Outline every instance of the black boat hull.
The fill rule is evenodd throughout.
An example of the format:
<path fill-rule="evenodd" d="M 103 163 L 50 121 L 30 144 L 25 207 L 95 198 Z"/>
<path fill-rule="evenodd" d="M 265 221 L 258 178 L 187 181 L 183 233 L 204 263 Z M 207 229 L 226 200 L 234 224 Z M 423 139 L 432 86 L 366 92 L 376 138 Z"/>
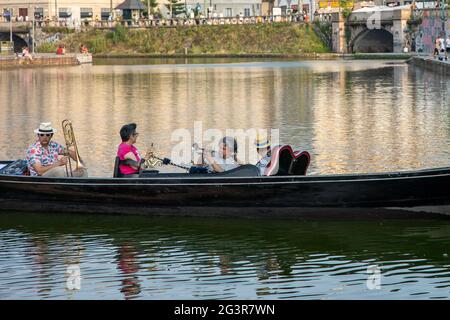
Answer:
<path fill-rule="evenodd" d="M 39 211 L 50 212 L 76 212 L 133 214 L 248 217 L 255 216 L 266 217 L 338 217 L 389 216 L 394 217 L 415 215 L 424 216 L 424 212 L 432 212 L 445 215 L 450 213 L 450 168 L 391 173 L 351 175 L 253 177 L 200 176 L 183 174 L 160 174 L 153 177 L 134 179 L 106 178 L 52 178 L 0 175 L 0 194 L 1 210 Z"/>

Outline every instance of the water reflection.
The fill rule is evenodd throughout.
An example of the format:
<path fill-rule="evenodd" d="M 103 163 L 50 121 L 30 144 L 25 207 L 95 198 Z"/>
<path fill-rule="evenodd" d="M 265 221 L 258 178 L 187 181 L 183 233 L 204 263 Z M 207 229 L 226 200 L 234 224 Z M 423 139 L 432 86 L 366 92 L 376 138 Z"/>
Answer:
<path fill-rule="evenodd" d="M 365 222 L 263 221 L 126 217 L 64 216 L 28 214 L 18 217 L 13 214 L 0 215 L 0 266 L 3 271 L 0 275 L 0 297 L 4 299 L 18 298 L 37 299 L 228 299 L 302 298 L 339 299 L 399 299 L 422 298 L 427 299 L 450 298 L 450 263 L 448 250 L 450 243 L 450 224 L 446 221 L 405 221 Z M 71 291 L 67 287 L 66 266 L 78 266 L 81 273 L 80 288 Z M 369 290 L 367 282 L 371 265 L 381 269 L 381 289 Z"/>
<path fill-rule="evenodd" d="M 0 73 L 0 158 L 12 159 L 24 156 L 24 151 L 34 138 L 33 131 L 41 121 L 51 121 L 58 125 L 65 117 L 73 120 L 81 153 L 88 163 L 91 175 L 111 175 L 116 148 L 120 141 L 118 131 L 124 123 L 134 121 L 139 124 L 140 138 L 137 146 L 144 151 L 153 141 L 162 154 L 170 154 L 171 147 L 177 143 L 170 140 L 172 131 L 178 128 L 193 128 L 194 121 L 202 121 L 205 128 L 281 128 L 281 141 L 310 151 L 313 156 L 311 172 L 321 173 L 382 171 L 444 166 L 448 166 L 450 133 L 450 78 L 431 73 L 402 63 L 385 61 L 292 61 L 270 62 L 262 61 L 209 64 L 157 65 L 100 65 L 62 68 L 7 70 Z M 62 141 L 61 130 L 55 138 Z"/>
<path fill-rule="evenodd" d="M 139 270 L 139 265 L 137 261 L 136 256 L 135 248 L 131 245 L 126 244 L 119 247 L 118 252 L 118 267 L 121 272 L 125 277 L 125 278 L 121 280 L 122 284 L 121 292 L 124 294 L 124 299 L 129 299 L 137 295 L 141 292 L 140 281 L 136 274 Z"/>

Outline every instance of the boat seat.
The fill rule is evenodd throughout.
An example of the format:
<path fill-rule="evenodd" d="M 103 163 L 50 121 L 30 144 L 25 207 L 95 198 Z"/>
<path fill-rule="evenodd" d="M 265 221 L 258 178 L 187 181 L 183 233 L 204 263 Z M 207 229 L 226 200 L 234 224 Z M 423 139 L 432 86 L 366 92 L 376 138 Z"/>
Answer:
<path fill-rule="evenodd" d="M 311 157 L 309 152 L 305 151 L 299 152 L 301 151 L 296 151 L 294 160 L 292 162 L 288 172 L 290 176 L 291 175 L 306 175 L 307 170 L 309 166 Z"/>
<path fill-rule="evenodd" d="M 18 159 L 20 160 L 13 161 L 9 163 L 5 166 L 0 169 L 0 174 L 11 175 L 29 175 L 28 165 L 27 160 L 23 159 Z"/>
<path fill-rule="evenodd" d="M 234 169 L 223 172 L 217 173 L 202 173 L 198 174 L 182 173 L 158 173 L 156 169 L 155 172 L 144 170 L 140 175 L 141 178 L 151 178 L 155 177 L 156 172 L 158 177 L 181 177 L 179 178 L 193 177 L 197 178 L 198 177 L 256 177 L 260 175 L 260 170 L 254 165 L 247 164 L 238 167 Z"/>
<path fill-rule="evenodd" d="M 282 146 L 277 146 L 273 147 L 271 152 L 272 154 L 271 160 L 268 166 L 265 171 L 264 175 L 269 176 L 276 176 L 299 175 L 305 175 L 310 162 L 310 156 L 309 152 L 305 151 L 293 151 L 290 145 L 284 145 Z"/>
<path fill-rule="evenodd" d="M 123 174 L 120 171 L 120 165 L 130 165 L 129 160 L 119 160 L 121 159 L 117 156 L 116 155 L 115 159 L 113 175 L 113 178 L 122 178 L 127 176 Z M 139 167 L 139 175 L 142 173 L 143 169 L 143 164 L 145 161 L 145 159 L 141 159 Z"/>

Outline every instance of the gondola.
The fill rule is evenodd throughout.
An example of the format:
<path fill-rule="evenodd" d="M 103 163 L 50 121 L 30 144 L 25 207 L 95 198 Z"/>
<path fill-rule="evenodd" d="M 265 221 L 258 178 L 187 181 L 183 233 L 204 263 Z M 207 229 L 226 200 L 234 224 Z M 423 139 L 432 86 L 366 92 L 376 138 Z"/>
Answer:
<path fill-rule="evenodd" d="M 139 178 L 98 177 L 92 178 L 56 178 L 34 177 L 10 174 L 11 169 L 18 165 L 19 161 L 0 161 L 0 211 L 105 213 L 195 216 L 294 218 L 311 218 L 418 217 L 450 217 L 450 167 L 399 172 L 360 174 L 307 175 L 306 171 L 309 164 L 309 156 L 307 152 L 296 153 L 287 145 L 278 150 L 276 161 L 272 163 L 271 175 L 261 176 L 255 166 L 247 165 L 222 173 L 211 174 L 163 173 L 156 171 L 143 171 Z"/>

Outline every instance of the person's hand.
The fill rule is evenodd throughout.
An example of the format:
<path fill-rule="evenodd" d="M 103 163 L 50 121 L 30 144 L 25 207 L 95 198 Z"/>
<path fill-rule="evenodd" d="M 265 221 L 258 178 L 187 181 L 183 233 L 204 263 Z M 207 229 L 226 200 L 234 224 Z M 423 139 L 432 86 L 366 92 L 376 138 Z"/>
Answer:
<path fill-rule="evenodd" d="M 62 157 L 58 160 L 58 165 L 60 166 L 64 166 L 66 165 L 68 161 L 68 157 L 66 156 Z"/>
<path fill-rule="evenodd" d="M 205 155 L 205 159 L 211 164 L 215 162 L 210 153 L 208 151 Z"/>

